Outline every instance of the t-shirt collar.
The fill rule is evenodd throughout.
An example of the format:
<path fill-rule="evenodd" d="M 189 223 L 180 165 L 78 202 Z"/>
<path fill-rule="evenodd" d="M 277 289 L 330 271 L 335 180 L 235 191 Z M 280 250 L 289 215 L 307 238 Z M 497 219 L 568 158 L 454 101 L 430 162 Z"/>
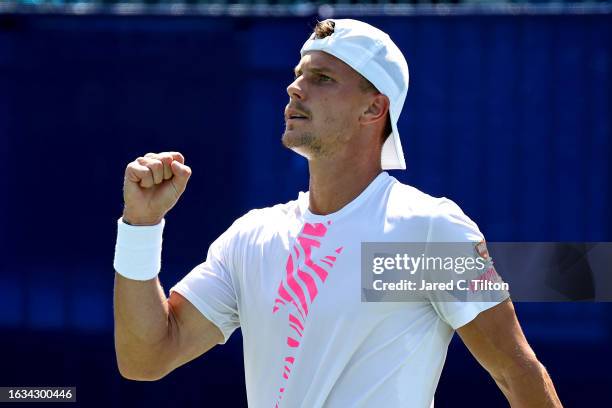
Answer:
<path fill-rule="evenodd" d="M 323 215 L 314 214 L 308 209 L 309 201 L 309 192 L 300 192 L 297 200 L 300 212 L 305 220 L 311 222 L 321 222 L 331 220 L 335 220 L 347 214 L 359 206 L 375 191 L 382 185 L 386 183 L 391 177 L 387 172 L 383 171 L 354 199 L 346 205 L 334 213 Z"/>

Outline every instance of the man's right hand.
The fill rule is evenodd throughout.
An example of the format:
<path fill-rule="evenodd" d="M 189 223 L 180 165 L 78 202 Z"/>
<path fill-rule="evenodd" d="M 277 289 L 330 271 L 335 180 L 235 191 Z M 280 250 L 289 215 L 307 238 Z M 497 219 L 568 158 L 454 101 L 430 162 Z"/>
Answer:
<path fill-rule="evenodd" d="M 159 223 L 165 215 L 176 203 L 184 191 L 191 174 L 191 169 L 184 164 L 184 156 L 178 152 L 163 152 L 161 153 L 148 153 L 144 157 L 140 157 L 127 165 L 124 180 L 124 205 L 123 220 L 129 224 L 136 225 L 154 225 Z"/>

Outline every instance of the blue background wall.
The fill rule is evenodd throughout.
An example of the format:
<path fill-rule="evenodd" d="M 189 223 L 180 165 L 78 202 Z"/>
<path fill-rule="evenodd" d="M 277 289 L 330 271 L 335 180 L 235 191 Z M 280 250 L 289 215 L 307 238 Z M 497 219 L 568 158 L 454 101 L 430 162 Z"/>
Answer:
<path fill-rule="evenodd" d="M 186 194 L 167 218 L 162 282 L 167 289 L 204 258 L 208 244 L 246 210 L 289 200 L 307 188 L 307 162 L 280 146 L 286 92 L 300 47 L 313 25 L 314 18 L 235 18 L 0 15 L 0 385 L 77 385 L 80 405 L 145 406 L 243 406 L 245 398 L 240 335 L 156 383 L 137 383 L 122 379 L 116 369 L 112 329 L 112 265 L 116 219 L 121 215 L 123 170 L 128 161 L 149 151 L 179 150 L 195 171 Z M 409 171 L 391 174 L 431 194 L 453 198 L 479 225 L 489 241 L 612 241 L 611 187 L 612 119 L 612 14 L 603 15 L 425 16 L 365 19 L 389 32 L 409 59 L 411 84 L 400 125 Z M 519 318 L 538 356 L 549 369 L 566 406 L 605 406 L 610 400 L 609 345 L 612 339 L 612 305 L 579 303 L 573 304 L 516 304 Z M 436 398 L 438 406 L 489 407 L 503 405 L 503 397 L 458 339 L 454 339 Z"/>

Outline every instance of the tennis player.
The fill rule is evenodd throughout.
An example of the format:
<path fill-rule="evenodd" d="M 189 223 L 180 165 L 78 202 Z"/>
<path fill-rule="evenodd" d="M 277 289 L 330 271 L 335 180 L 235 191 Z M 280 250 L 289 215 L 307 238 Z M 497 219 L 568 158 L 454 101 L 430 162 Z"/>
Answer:
<path fill-rule="evenodd" d="M 434 295 L 417 302 L 361 303 L 361 242 L 468 242 L 479 253 L 486 253 L 483 234 L 455 203 L 445 198 L 434 198 L 389 176 L 386 169 L 406 169 L 397 124 L 408 89 L 408 67 L 403 55 L 387 34 L 372 26 L 356 20 L 342 19 L 321 21 L 301 49 L 301 58 L 295 69 L 295 79 L 287 88 L 289 100 L 284 112 L 286 124 L 282 144 L 308 159 L 310 176 L 309 191 L 284 204 L 253 210 L 237 220 L 210 246 L 206 259 L 165 294 L 157 277 L 160 270 L 164 215 L 174 206 L 186 187 L 192 171 L 178 152 L 150 153 L 131 162 L 125 170 L 124 191 L 125 209 L 118 222 L 114 303 L 116 356 L 121 375 L 131 380 L 154 381 L 227 340 L 238 326 L 242 329 L 248 402 L 250 407 L 431 407 L 452 334 L 456 331 L 479 363 L 488 371 L 513 407 L 561 407 L 552 382 L 523 335 L 507 292 L 490 301 L 442 302 Z M 469 393 L 456 397 L 468 404 L 473 395 Z"/>

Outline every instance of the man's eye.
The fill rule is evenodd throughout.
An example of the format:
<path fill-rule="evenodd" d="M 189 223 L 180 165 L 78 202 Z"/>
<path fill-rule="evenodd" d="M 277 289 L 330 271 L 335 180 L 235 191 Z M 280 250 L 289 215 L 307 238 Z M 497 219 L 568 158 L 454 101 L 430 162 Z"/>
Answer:
<path fill-rule="evenodd" d="M 325 82 L 331 81 L 333 79 L 325 75 L 320 74 L 322 75 L 319 75 L 319 80 Z"/>

